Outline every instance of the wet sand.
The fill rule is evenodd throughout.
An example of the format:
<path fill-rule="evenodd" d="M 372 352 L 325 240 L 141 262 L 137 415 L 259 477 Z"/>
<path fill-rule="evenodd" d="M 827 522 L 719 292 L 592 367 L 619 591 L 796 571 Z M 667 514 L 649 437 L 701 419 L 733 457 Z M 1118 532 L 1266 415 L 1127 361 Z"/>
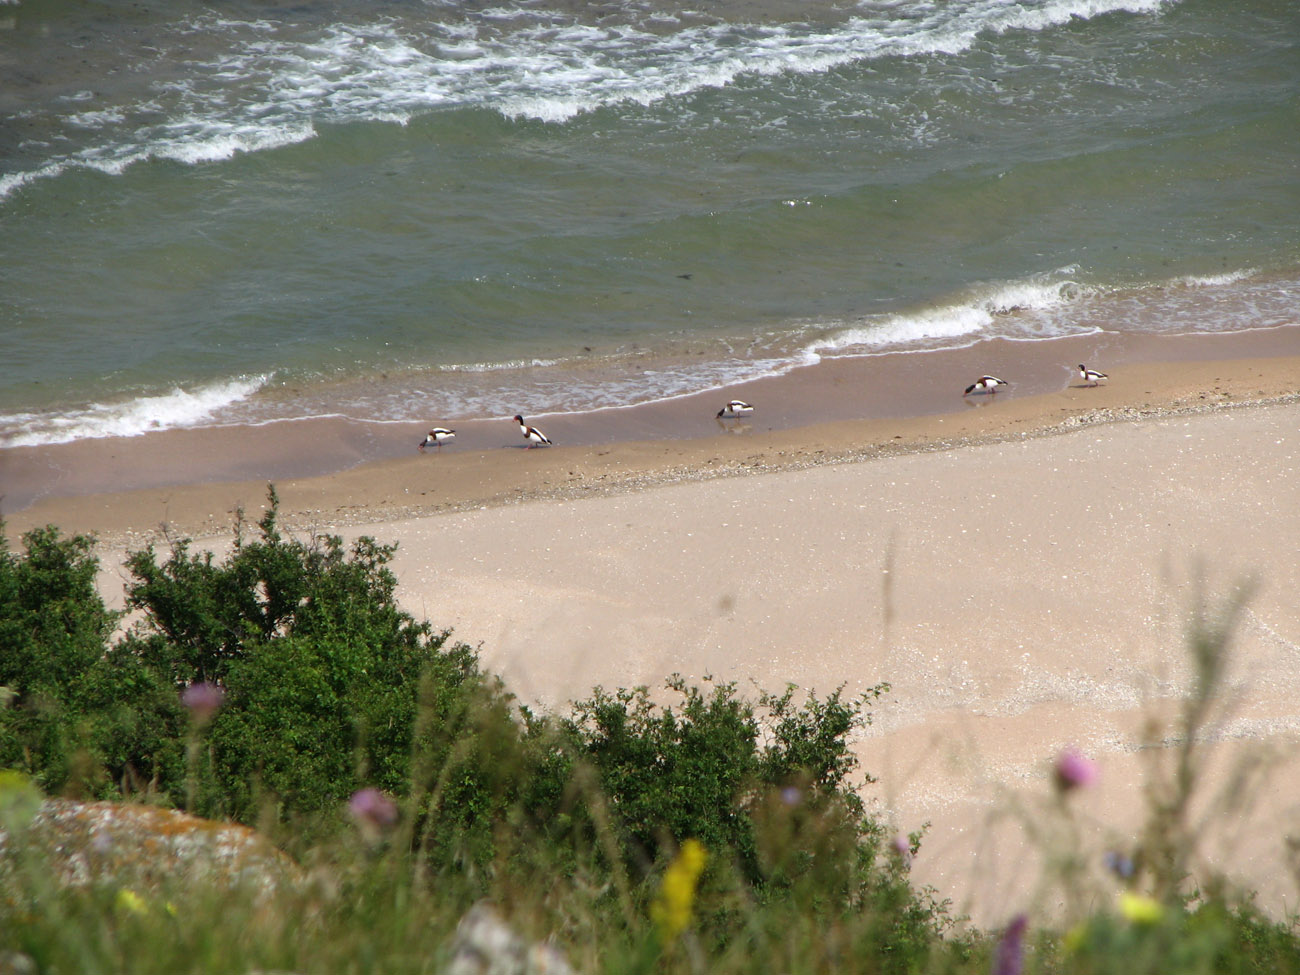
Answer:
<path fill-rule="evenodd" d="M 723 474 L 834 462 L 1038 433 L 1122 414 L 1128 417 L 1223 403 L 1277 398 L 1299 391 L 1300 326 L 1247 332 L 1176 337 L 1106 334 L 1038 343 L 995 341 L 950 351 L 835 360 L 734 388 L 625 409 L 527 419 L 550 435 L 556 446 L 526 452 L 516 424 L 505 419 L 456 422 L 432 417 L 427 424 L 382 424 L 335 418 L 282 422 L 262 426 L 174 430 L 133 438 L 104 438 L 59 445 L 0 449 L 0 507 L 11 533 L 45 522 L 105 536 L 157 528 L 163 522 L 193 536 L 228 530 L 235 506 L 259 510 L 269 481 L 277 484 L 287 512 L 324 526 L 571 493 L 578 495 Z M 432 425 L 454 425 L 457 439 L 423 455 L 414 448 Z M 1011 381 L 996 395 L 962 396 L 962 389 L 985 371 Z M 719 422 L 713 414 L 733 396 L 755 403 L 757 412 L 742 421 Z M 1112 382 L 1086 389 L 1073 368 L 1081 360 L 1108 372 Z"/>
<path fill-rule="evenodd" d="M 526 451 L 508 423 L 471 428 L 441 452 L 416 453 L 419 430 L 389 431 L 406 456 L 365 461 L 364 433 L 354 433 L 358 465 L 329 475 L 277 479 L 285 526 L 394 541 L 401 600 L 413 614 L 453 628 L 523 700 L 557 708 L 599 686 L 661 685 L 673 672 L 780 691 L 789 681 L 819 694 L 891 684 L 856 752 L 878 781 L 863 793 L 899 831 L 930 827 L 913 874 L 983 926 L 998 926 L 1021 907 L 1043 914 L 1064 909 L 1060 891 L 1042 885 L 1039 837 L 1059 829 L 1079 835 L 1095 868 L 1104 848 L 1131 849 L 1152 764 L 1168 763 L 1179 739 L 1167 719 L 1190 678 L 1183 641 L 1187 616 L 1202 590 L 1217 599 L 1250 578 L 1255 586 L 1238 632 L 1229 686 L 1203 739 L 1214 750 L 1206 784 L 1248 804 L 1197 806 L 1204 861 L 1256 889 L 1268 910 L 1293 909 L 1299 887 L 1288 869 L 1283 839 L 1300 830 L 1300 781 L 1293 758 L 1300 731 L 1300 558 L 1300 358 L 1263 345 L 1294 343 L 1295 329 L 1244 343 L 1209 337 L 1173 363 L 1132 356 L 1116 367 L 1069 344 L 1008 345 L 988 371 L 1024 377 L 1007 392 L 962 400 L 961 388 L 981 372 L 959 354 L 913 378 L 876 391 L 886 403 L 924 393 L 937 407 L 907 415 L 839 416 L 870 384 L 870 362 L 841 363 L 817 373 L 641 411 L 539 421 L 558 446 Z M 160 523 L 224 547 L 234 507 L 261 510 L 266 482 L 250 471 L 245 478 L 94 495 L 57 492 L 8 516 L 10 535 L 45 521 L 102 536 L 105 591 L 120 590 L 119 551 L 156 537 Z M 1100 762 L 1100 783 L 1075 798 L 1069 822 L 1050 798 L 1050 760 L 1073 743 Z M 1234 770 L 1267 747 L 1280 764 L 1265 786 L 1240 787 Z M 760 406 L 750 421 L 718 427 L 711 414 L 733 392 Z M 1088 389 L 1060 363 L 1084 359 L 1111 373 L 1110 384 Z M 159 468 L 186 456 L 183 436 L 155 459 Z M 652 438 L 670 420 L 677 439 Z M 1116 890 L 1099 878 L 1097 898 Z M 623 438 L 601 439 L 612 423 Z"/>

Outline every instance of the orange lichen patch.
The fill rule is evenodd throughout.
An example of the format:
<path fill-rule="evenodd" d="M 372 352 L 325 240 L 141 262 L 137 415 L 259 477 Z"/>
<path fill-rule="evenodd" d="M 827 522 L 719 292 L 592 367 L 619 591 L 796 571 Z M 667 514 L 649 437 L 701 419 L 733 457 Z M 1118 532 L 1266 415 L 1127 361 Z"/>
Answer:
<path fill-rule="evenodd" d="M 160 807 L 102 802 L 87 803 L 47 799 L 20 838 L 25 851 L 46 859 L 52 876 L 65 886 L 82 886 L 105 883 L 157 888 L 166 883 L 200 881 L 219 888 L 247 885 L 268 891 L 284 884 L 297 884 L 301 878 L 296 864 L 266 838 L 242 825 L 210 821 Z M 9 838 L 0 831 L 0 871 L 9 854 Z"/>

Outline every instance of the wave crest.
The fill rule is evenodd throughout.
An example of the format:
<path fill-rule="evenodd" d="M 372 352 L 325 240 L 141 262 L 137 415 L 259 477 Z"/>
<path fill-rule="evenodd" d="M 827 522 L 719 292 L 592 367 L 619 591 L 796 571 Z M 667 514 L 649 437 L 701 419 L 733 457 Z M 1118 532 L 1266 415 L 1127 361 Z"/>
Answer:
<path fill-rule="evenodd" d="M 50 157 L 27 170 L 0 177 L 0 201 L 32 181 L 82 166 L 117 175 L 136 162 L 162 158 L 192 164 L 228 159 L 237 153 L 269 150 L 312 138 L 318 124 L 373 122 L 405 124 L 413 117 L 444 108 L 492 110 L 507 118 L 562 124 L 578 116 L 618 104 L 648 105 L 703 90 L 725 88 L 746 77 L 824 73 L 848 64 L 887 58 L 959 53 L 970 48 L 981 34 L 1023 30 L 1039 31 L 1109 13 L 1152 14 L 1173 0 L 1049 0 L 1006 7 L 970 0 L 937 8 L 918 5 L 917 11 L 852 17 L 833 27 L 728 23 L 686 27 L 666 34 L 649 22 L 607 26 L 579 24 L 572 14 L 542 10 L 488 10 L 460 21 L 413 25 L 384 20 L 366 24 L 336 24 L 305 36 L 280 23 L 203 17 L 187 25 L 176 51 L 160 53 L 186 63 L 186 76 L 138 103 L 77 109 L 61 123 L 99 141 L 86 148 Z M 203 34 L 229 46 L 207 60 L 188 60 L 193 34 Z"/>
<path fill-rule="evenodd" d="M 137 396 L 117 403 L 96 403 L 57 412 L 0 415 L 0 445 L 11 447 L 59 444 L 77 440 L 113 437 L 131 437 L 164 430 L 203 425 L 215 419 L 220 412 L 251 396 L 269 380 L 269 374 L 250 377 L 242 377 L 201 386 L 191 391 L 177 387 L 161 394 Z"/>

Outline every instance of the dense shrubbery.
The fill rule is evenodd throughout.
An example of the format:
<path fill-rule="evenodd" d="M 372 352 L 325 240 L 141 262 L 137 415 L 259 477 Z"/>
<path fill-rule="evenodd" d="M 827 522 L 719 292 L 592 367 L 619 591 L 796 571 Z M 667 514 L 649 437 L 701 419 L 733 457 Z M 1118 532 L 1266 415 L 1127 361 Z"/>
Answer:
<path fill-rule="evenodd" d="M 144 789 L 152 782 L 174 778 L 183 773 L 183 713 L 174 690 L 160 674 L 134 655 L 107 644 L 119 616 L 106 610 L 95 588 L 96 565 L 90 540 L 81 536 L 65 539 L 52 527 L 27 534 L 25 559 L 0 548 L 0 680 L 11 697 L 10 706 L 0 711 L 0 766 L 27 771 L 48 791 L 105 796 Z"/>
<path fill-rule="evenodd" d="M 265 800 L 277 802 L 283 815 L 308 814 L 341 804 L 362 782 L 401 791 L 408 780 L 418 688 L 423 679 L 437 689 L 422 702 L 433 711 L 429 725 L 444 726 L 460 695 L 485 684 L 473 652 L 399 610 L 393 597 L 396 581 L 385 566 L 393 551 L 364 538 L 345 554 L 337 537 L 297 541 L 278 532 L 274 496 L 252 542 L 239 533 L 233 554 L 222 564 L 178 541 L 160 566 L 153 547 L 130 555 L 127 603 L 144 618 L 114 645 L 107 641 L 119 617 L 106 611 L 94 587 L 96 564 L 89 540 L 44 529 L 25 536 L 26 559 L 6 552 L 0 563 L 0 681 L 17 696 L 0 717 L 0 762 L 28 772 L 48 791 L 100 797 L 146 795 L 211 816 L 254 822 Z M 225 702 L 203 732 L 203 749 L 187 756 L 194 718 L 181 703 L 182 690 L 205 683 L 221 689 Z"/>
<path fill-rule="evenodd" d="M 120 645 L 165 678 L 176 691 L 205 681 L 224 689 L 224 703 L 205 732 L 196 810 L 254 822 L 264 801 L 276 801 L 283 815 L 305 815 L 337 806 L 362 784 L 404 792 L 408 783 L 419 685 L 424 681 L 436 689 L 422 701 L 431 711 L 426 724 L 447 728 L 463 697 L 484 685 L 473 651 L 398 609 L 394 596 L 396 581 L 386 566 L 393 550 L 363 537 L 346 553 L 336 536 L 300 541 L 278 531 L 275 495 L 253 541 L 238 531 L 234 553 L 218 564 L 209 553 L 191 554 L 185 542 L 176 543 L 161 566 L 152 548 L 132 554 L 127 564 L 135 580 L 127 588 L 128 605 L 146 615 Z M 169 780 L 167 792 L 175 797 L 177 781 Z"/>
<path fill-rule="evenodd" d="M 16 697 L 0 714 L 0 762 L 28 773 L 48 792 L 98 797 L 143 797 L 249 823 L 328 821 L 360 786 L 374 786 L 407 801 L 412 842 L 435 873 L 480 892 L 488 872 L 508 864 L 651 873 L 685 838 L 697 838 L 754 887 L 790 885 L 811 866 L 763 847 L 762 829 L 772 830 L 774 794 L 835 837 L 839 889 L 865 881 L 875 857 L 874 830 L 847 778 L 855 768 L 847 737 L 869 719 L 867 705 L 884 687 L 851 701 L 838 694 L 796 703 L 793 689 L 749 702 L 730 683 L 699 689 L 674 678 L 668 685 L 680 703 L 657 705 L 646 689 L 595 692 L 565 717 L 538 716 L 516 706 L 499 682 L 479 670 L 475 651 L 407 615 L 396 604 L 389 549 L 363 537 L 347 552 L 337 537 L 298 539 L 280 532 L 274 491 L 269 509 L 254 529 L 239 524 L 233 552 L 223 561 L 174 541 L 162 560 L 153 546 L 129 555 L 126 605 L 139 616 L 127 633 L 109 643 L 120 616 L 107 611 L 95 589 L 96 560 L 86 537 L 63 538 L 51 527 L 25 536 L 26 556 L 4 552 L 0 567 L 0 680 Z M 186 688 L 219 687 L 223 706 L 198 717 L 181 703 Z M 544 843 L 550 851 L 540 858 L 528 844 Z"/>
<path fill-rule="evenodd" d="M 196 969 L 188 952 L 203 944 L 208 969 L 427 971 L 460 912 L 484 895 L 564 941 L 590 971 L 987 972 L 995 944 L 955 935 L 945 907 L 908 884 L 908 850 L 887 842 L 853 786 L 852 735 L 866 725 L 883 684 L 858 697 L 796 698 L 795 688 L 746 700 L 732 683 L 669 681 L 662 697 L 644 688 L 595 691 L 564 715 L 536 715 L 516 703 L 497 679 L 480 671 L 475 651 L 398 608 L 388 548 L 363 538 L 347 551 L 337 537 L 292 538 L 280 531 L 273 491 L 270 509 L 254 529 L 239 525 L 234 550 L 224 561 L 173 542 L 162 561 L 153 547 L 130 555 L 127 605 L 137 622 L 114 641 L 121 615 L 107 611 L 96 590 L 92 541 L 45 528 L 25 535 L 23 555 L 0 550 L 0 768 L 24 771 L 48 794 L 155 801 L 260 826 L 333 880 L 333 894 L 290 895 L 278 912 L 203 900 L 198 891 L 168 891 L 185 902 L 176 938 L 155 943 L 148 970 Z M 1300 971 L 1300 952 L 1292 930 L 1213 899 L 1191 910 L 1158 904 L 1150 921 L 1096 914 L 1064 939 L 1014 947 L 1041 971 Z M 104 947 L 91 966 L 114 971 L 115 944 L 144 929 L 96 894 L 48 890 L 60 905 L 45 918 L 24 916 L 17 941 L 0 933 L 0 948 L 22 948 L 48 968 L 86 968 L 90 955 L 66 955 L 69 929 Z M 394 797 L 397 823 L 370 830 L 359 844 L 341 811 L 362 786 Z M 204 922 L 238 937 L 221 952 Z"/>

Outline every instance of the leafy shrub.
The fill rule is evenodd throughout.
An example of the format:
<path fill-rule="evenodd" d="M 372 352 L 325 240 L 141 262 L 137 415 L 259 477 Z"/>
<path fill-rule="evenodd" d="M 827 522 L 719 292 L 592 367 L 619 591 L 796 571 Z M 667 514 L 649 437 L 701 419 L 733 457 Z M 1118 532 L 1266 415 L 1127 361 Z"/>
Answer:
<path fill-rule="evenodd" d="M 665 843 L 671 849 L 686 838 L 695 838 L 709 848 L 733 852 L 750 881 L 761 877 L 752 816 L 762 798 L 774 790 L 794 789 L 799 802 L 818 803 L 832 798 L 844 804 L 851 819 L 862 814 L 861 801 L 845 781 L 857 766 L 847 736 L 870 721 L 867 703 L 888 689 L 881 684 L 855 700 L 845 701 L 838 690 L 823 702 L 812 696 L 800 707 L 793 706 L 793 686 L 780 695 L 762 694 L 757 705 L 737 696 L 735 683 L 715 684 L 708 693 L 675 675 L 666 686 L 682 698 L 678 708 L 653 702 L 646 687 L 607 692 L 598 687 L 591 698 L 576 703 L 563 728 L 573 752 L 596 769 L 601 790 L 615 809 L 626 842 L 648 862 L 656 861 Z"/>
<path fill-rule="evenodd" d="M 459 697 L 483 684 L 473 650 L 399 609 L 395 599 L 396 580 L 387 566 L 395 549 L 362 537 L 346 552 L 339 537 L 327 536 L 301 541 L 279 532 L 275 490 L 253 540 L 244 539 L 242 523 L 231 556 L 218 563 L 210 553 L 192 554 L 184 541 L 173 544 L 168 558 L 160 565 L 153 546 L 130 555 L 127 564 L 135 580 L 127 588 L 128 606 L 143 611 L 144 619 L 123 642 L 123 648 L 164 673 L 176 691 L 195 682 L 214 682 L 225 689 L 225 701 L 206 732 L 196 809 L 202 813 L 255 822 L 264 799 L 274 799 L 282 815 L 309 814 L 335 808 L 363 783 L 401 794 L 408 790 L 418 690 L 423 680 L 433 688 L 422 700 L 433 711 L 426 723 L 438 729 L 459 709 Z M 451 744 L 444 737 L 426 735 L 425 748 L 436 740 L 444 754 Z"/>
<path fill-rule="evenodd" d="M 174 745 L 181 718 L 173 693 L 134 656 L 109 650 L 108 640 L 121 615 L 107 610 L 94 585 L 99 562 L 92 554 L 94 540 L 81 534 L 64 539 L 53 525 L 24 535 L 25 556 L 12 554 L 0 535 L 0 683 L 13 695 L 8 707 L 0 711 L 0 765 L 30 773 L 45 790 L 105 796 L 114 794 L 124 782 L 137 789 L 179 767 L 180 752 Z"/>

